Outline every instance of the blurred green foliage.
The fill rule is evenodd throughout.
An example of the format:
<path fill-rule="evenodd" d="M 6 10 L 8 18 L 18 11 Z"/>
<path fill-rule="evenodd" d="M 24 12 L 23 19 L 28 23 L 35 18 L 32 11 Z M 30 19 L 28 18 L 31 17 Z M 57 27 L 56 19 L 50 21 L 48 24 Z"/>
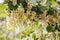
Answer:
<path fill-rule="evenodd" d="M 34 38 L 36 38 L 36 34 L 34 32 L 32 35 L 32 38 L 36 39 Z"/>
<path fill-rule="evenodd" d="M 0 4 L 0 12 L 2 12 L 8 8 L 7 5 L 3 4 Z"/>
<path fill-rule="evenodd" d="M 55 32 L 57 30 L 52 26 L 48 25 L 46 29 L 48 32 Z"/>
<path fill-rule="evenodd" d="M 0 14 L 0 18 L 2 18 L 10 15 L 9 14 L 8 12 L 3 12 L 1 13 Z"/>
<path fill-rule="evenodd" d="M 28 8 L 27 3 L 28 5 L 28 1 L 26 0 L 17 0 L 17 4 L 14 6 L 12 2 L 13 1 L 7 0 L 3 0 L 6 1 L 2 4 L 0 4 L 0 18 L 3 18 L 9 16 L 10 12 L 9 11 L 16 10 L 19 8 L 24 8 L 24 10 L 25 12 Z M 58 9 L 54 9 L 55 7 L 54 8 L 50 6 L 54 5 L 55 6 L 60 6 L 60 2 L 56 2 L 55 0 L 47 0 L 45 5 L 40 4 L 40 2 L 36 4 L 38 4 L 39 5 L 32 6 L 32 7 L 31 11 L 35 11 L 37 15 L 38 15 L 44 12 L 45 11 L 47 11 L 47 15 L 54 15 L 52 14 L 56 13 L 58 12 L 56 10 Z M 25 30 L 23 34 L 19 34 L 18 37 L 18 38 L 22 39 L 27 36 L 28 36 L 32 33 L 33 33 L 32 35 L 32 39 L 33 38 L 36 40 L 38 40 L 38 38 L 36 38 L 36 34 L 34 32 L 36 27 L 37 28 L 39 29 L 42 28 L 43 25 L 41 23 L 40 25 L 38 21 L 36 21 L 33 26 L 32 28 L 28 29 Z M 57 25 L 54 27 L 50 25 L 49 24 L 46 28 L 47 32 L 53 32 L 54 33 L 57 29 L 57 31 L 60 32 L 60 25 Z M 5 29 L 5 28 L 0 27 L 0 35 L 4 33 L 2 32 L 5 31 L 5 33 L 10 31 L 11 32 L 15 32 L 15 25 L 14 27 L 8 28 Z M 9 38 L 4 36 L 0 36 L 0 40 L 12 40 Z M 27 20 L 28 17 L 24 15 L 24 20 Z M 60 33 L 59 33 L 58 34 L 59 38 L 60 37 Z M 60 20 L 60 19 L 58 20 L 59 22 Z M 28 25 L 26 24 L 25 24 L 26 26 Z M 16 36 L 15 34 L 14 36 Z M 7 11 L 7 10 L 8 10 L 8 11 Z"/>

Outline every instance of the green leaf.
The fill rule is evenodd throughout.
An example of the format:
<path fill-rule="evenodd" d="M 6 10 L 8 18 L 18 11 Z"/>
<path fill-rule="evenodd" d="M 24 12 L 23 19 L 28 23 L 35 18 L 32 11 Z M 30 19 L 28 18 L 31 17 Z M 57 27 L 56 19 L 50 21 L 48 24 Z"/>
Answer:
<path fill-rule="evenodd" d="M 29 29 L 28 31 L 27 29 L 25 32 L 26 35 L 29 35 L 30 33 Z"/>
<path fill-rule="evenodd" d="M 34 29 L 32 28 L 30 29 L 26 29 L 25 34 L 29 36 L 30 33 L 33 32 Z"/>
<path fill-rule="evenodd" d="M 42 26 L 42 24 L 40 24 L 37 22 L 35 22 L 36 26 L 36 27 L 40 29 Z"/>
<path fill-rule="evenodd" d="M 36 39 L 34 38 L 36 38 L 36 34 L 34 32 L 32 35 L 32 38 Z"/>
<path fill-rule="evenodd" d="M 60 31 L 58 34 L 59 38 L 60 36 Z"/>
<path fill-rule="evenodd" d="M 55 32 L 56 31 L 54 27 L 53 29 L 53 26 L 48 25 L 46 29 L 48 32 Z"/>
<path fill-rule="evenodd" d="M 26 30 L 25 33 L 27 35 L 29 35 L 31 33 L 30 30 Z"/>
<path fill-rule="evenodd" d="M 23 34 L 19 34 L 18 37 L 19 38 L 21 39 L 25 37 L 24 36 Z"/>
<path fill-rule="evenodd" d="M 47 15 L 53 15 L 56 11 L 54 8 L 50 7 L 49 8 L 48 12 L 47 10 Z"/>
<path fill-rule="evenodd" d="M 0 4 L 0 12 L 5 10 L 6 8 L 7 10 L 7 6 L 4 4 Z"/>
<path fill-rule="evenodd" d="M 19 8 L 23 8 L 23 6 L 20 2 Z"/>
<path fill-rule="evenodd" d="M 54 5 L 58 6 L 59 5 L 56 1 L 52 0 L 52 5 Z"/>
<path fill-rule="evenodd" d="M 42 24 L 38 24 L 37 27 L 40 29 L 42 26 Z"/>
<path fill-rule="evenodd" d="M 7 12 L 2 12 L 4 13 L 0 13 L 0 17 L 5 17 L 9 15 L 9 13 Z"/>

